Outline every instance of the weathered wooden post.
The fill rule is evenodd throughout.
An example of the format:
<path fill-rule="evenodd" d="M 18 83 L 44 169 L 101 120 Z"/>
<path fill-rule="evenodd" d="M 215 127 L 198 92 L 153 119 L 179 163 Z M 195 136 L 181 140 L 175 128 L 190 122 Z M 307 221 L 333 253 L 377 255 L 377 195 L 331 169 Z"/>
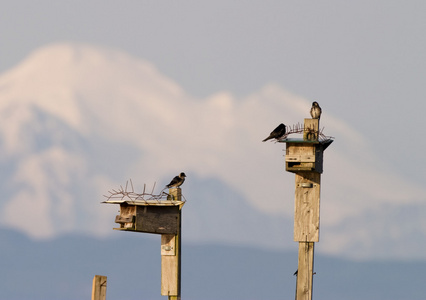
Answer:
<path fill-rule="evenodd" d="M 96 275 L 95 275 L 93 279 L 92 292 L 92 300 L 105 300 L 106 298 L 107 278 L 106 276 Z"/>
<path fill-rule="evenodd" d="M 181 206 L 180 205 L 176 219 L 177 226 L 175 234 L 161 234 L 161 279 L 161 295 L 167 295 L 170 300 L 180 300 L 181 294 Z M 170 196 L 177 201 L 181 201 L 181 188 L 174 188 L 170 190 Z"/>
<path fill-rule="evenodd" d="M 320 199 L 320 181 L 323 170 L 323 151 L 331 144 L 332 140 L 319 141 L 319 119 L 305 119 L 304 124 L 303 139 L 286 139 L 282 141 L 286 143 L 286 171 L 295 173 L 295 207 L 294 230 L 294 241 L 299 242 L 298 263 L 296 294 L 296 300 L 312 300 L 314 253 L 314 243 L 319 241 Z"/>
<path fill-rule="evenodd" d="M 157 234 L 161 234 L 161 295 L 168 296 L 168 300 L 179 300 L 181 296 L 181 210 L 184 204 L 182 197 L 181 188 L 169 188 L 169 196 L 167 200 L 110 200 L 105 201 L 104 203 L 120 204 L 120 215 L 116 216 L 115 222 L 121 226 L 113 229 L 117 230 L 130 231 Z"/>

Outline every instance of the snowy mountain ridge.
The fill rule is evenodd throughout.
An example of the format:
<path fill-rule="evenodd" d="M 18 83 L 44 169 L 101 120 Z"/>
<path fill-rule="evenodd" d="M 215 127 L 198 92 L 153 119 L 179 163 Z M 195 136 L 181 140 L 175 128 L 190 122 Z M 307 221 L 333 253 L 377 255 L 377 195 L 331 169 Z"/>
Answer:
<path fill-rule="evenodd" d="M 283 144 L 260 142 L 279 123 L 294 124 L 309 116 L 309 101 L 286 91 L 277 85 L 270 84 L 242 99 L 236 99 L 228 92 L 219 92 L 206 99 L 195 99 L 184 91 L 177 83 L 163 75 L 150 63 L 115 50 L 80 44 L 53 44 L 37 50 L 16 67 L 0 76 L 0 142 L 2 191 L 0 224 L 18 229 L 36 238 L 47 238 L 70 232 L 87 233 L 104 236 L 110 234 L 116 210 L 107 205 L 100 205 L 102 195 L 131 178 L 139 190 L 144 184 L 162 186 L 182 170 L 188 175 L 183 190 L 188 201 L 185 207 L 188 240 L 247 244 L 269 248 L 294 248 L 292 223 L 294 194 L 294 175 L 284 171 Z M 321 252 L 359 257 L 378 255 L 373 240 L 392 245 L 408 240 L 407 248 L 397 247 L 388 256 L 421 255 L 417 250 L 424 242 L 409 237 L 426 235 L 420 212 L 425 212 L 425 188 L 414 185 L 392 172 L 390 164 L 382 161 L 372 152 L 362 134 L 343 121 L 327 113 L 327 108 L 323 106 L 322 126 L 326 128 L 325 133 L 336 137 L 336 142 L 326 150 L 321 195 L 321 242 L 318 248 Z M 420 213 L 409 216 L 401 212 L 412 210 Z"/>

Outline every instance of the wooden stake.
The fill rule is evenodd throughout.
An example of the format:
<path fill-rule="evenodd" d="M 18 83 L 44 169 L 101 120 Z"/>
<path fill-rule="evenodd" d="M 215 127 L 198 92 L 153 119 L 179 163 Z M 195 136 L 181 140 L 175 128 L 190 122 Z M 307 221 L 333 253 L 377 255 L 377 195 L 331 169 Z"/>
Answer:
<path fill-rule="evenodd" d="M 313 171 L 297 172 L 295 178 L 295 210 L 294 233 L 294 240 L 299 242 L 298 265 L 298 269 L 296 285 L 296 300 L 312 300 L 313 280 L 314 256 L 314 243 L 319 241 L 320 198 L 320 183 L 322 168 L 322 154 L 323 148 L 318 148 L 314 145 L 301 147 L 296 144 L 296 149 L 300 152 L 301 158 L 311 154 L 315 149 L 315 167 Z M 318 141 L 319 125 L 319 119 L 305 119 L 304 126 L 305 129 L 303 137 L 303 141 Z M 301 159 L 300 169 L 310 162 L 303 163 Z"/>
<path fill-rule="evenodd" d="M 95 275 L 93 279 L 92 292 L 92 300 L 105 300 L 106 298 L 107 278 L 106 276 L 96 275 Z"/>

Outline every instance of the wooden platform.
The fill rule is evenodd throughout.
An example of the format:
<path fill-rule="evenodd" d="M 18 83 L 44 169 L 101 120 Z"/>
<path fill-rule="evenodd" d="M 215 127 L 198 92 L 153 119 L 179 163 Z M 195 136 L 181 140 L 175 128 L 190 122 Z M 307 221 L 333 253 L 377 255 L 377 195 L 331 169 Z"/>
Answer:
<path fill-rule="evenodd" d="M 185 202 L 185 201 L 164 200 L 114 200 L 107 200 L 102 202 L 102 203 L 113 204 L 124 204 L 140 206 L 183 206 Z"/>

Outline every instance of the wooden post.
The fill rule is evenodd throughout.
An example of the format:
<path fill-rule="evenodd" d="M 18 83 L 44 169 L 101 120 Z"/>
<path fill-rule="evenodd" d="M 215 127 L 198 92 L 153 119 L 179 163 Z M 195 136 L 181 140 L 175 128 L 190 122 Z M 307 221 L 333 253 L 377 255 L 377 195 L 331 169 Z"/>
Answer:
<path fill-rule="evenodd" d="M 169 300 L 181 300 L 181 209 L 179 209 L 177 227 L 177 234 L 161 234 L 161 295 L 168 296 Z M 168 193 L 173 197 L 173 201 L 181 201 L 181 188 L 171 188 Z"/>
<path fill-rule="evenodd" d="M 301 172 L 295 174 L 295 207 L 294 230 L 294 241 L 301 242 L 319 242 L 319 224 L 320 216 L 319 212 L 320 208 L 320 182 L 321 174 L 314 172 Z"/>
<path fill-rule="evenodd" d="M 120 204 L 120 215 L 116 216 L 115 222 L 121 225 L 119 228 L 113 228 L 116 230 L 161 234 L 161 295 L 169 296 L 169 299 L 178 300 L 181 296 L 181 210 L 185 202 L 182 201 L 182 194 L 180 188 L 170 188 L 167 199 L 161 200 L 155 199 L 141 200 L 137 199 L 123 200 L 110 199 L 103 203 Z"/>
<path fill-rule="evenodd" d="M 314 265 L 314 243 L 319 242 L 320 208 L 320 192 L 321 174 L 323 171 L 323 151 L 332 143 L 331 139 L 319 141 L 319 119 L 304 119 L 304 130 L 303 139 L 286 139 L 286 170 L 295 173 L 295 208 L 294 231 L 294 241 L 299 242 L 298 267 L 296 285 L 296 300 L 312 300 Z"/>
<path fill-rule="evenodd" d="M 296 292 L 296 300 L 312 300 L 313 280 L 314 253 L 314 242 L 299 242 L 298 265 L 297 281 Z"/>
<path fill-rule="evenodd" d="M 314 252 L 314 243 L 319 241 L 320 180 L 322 169 L 322 152 L 317 156 L 318 149 L 314 144 L 301 146 L 297 146 L 302 158 L 315 153 L 314 163 L 305 163 L 301 162 L 301 167 L 308 166 L 315 166 L 310 171 L 296 172 L 295 177 L 295 208 L 294 231 L 294 240 L 299 242 L 298 267 L 296 293 L 296 300 L 312 300 L 313 280 Z M 304 126 L 305 129 L 303 137 L 303 141 L 318 141 L 319 119 L 305 119 Z M 320 147 L 319 151 L 323 151 Z M 318 157 L 321 157 L 319 162 Z"/>
<path fill-rule="evenodd" d="M 314 242 L 319 242 L 319 231 L 320 187 L 320 180 L 321 174 L 314 172 L 296 173 L 295 202 L 294 238 L 295 241 L 299 242 L 298 267 L 296 295 L 296 300 L 312 300 L 313 278 L 314 252 Z"/>
<path fill-rule="evenodd" d="M 92 300 L 105 300 L 106 298 L 107 278 L 106 276 L 96 275 L 95 275 L 93 279 L 92 292 Z"/>

